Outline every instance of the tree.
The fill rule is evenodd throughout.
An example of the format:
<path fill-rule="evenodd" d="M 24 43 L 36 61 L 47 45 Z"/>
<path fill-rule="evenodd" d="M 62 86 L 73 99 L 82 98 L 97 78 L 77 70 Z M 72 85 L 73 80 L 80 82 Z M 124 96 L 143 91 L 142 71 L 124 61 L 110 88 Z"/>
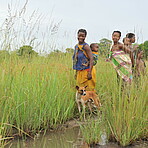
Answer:
<path fill-rule="evenodd" d="M 66 52 L 69 53 L 73 53 L 74 51 L 74 49 L 72 48 L 66 48 Z"/>
<path fill-rule="evenodd" d="M 139 45 L 139 48 L 144 51 L 144 56 L 147 61 L 148 57 L 148 41 L 145 41 L 145 42 Z"/>
<path fill-rule="evenodd" d="M 107 57 L 109 52 L 109 51 L 112 41 L 105 38 L 104 38 L 100 40 L 100 43 L 98 43 L 99 47 L 100 55 Z"/>
<path fill-rule="evenodd" d="M 34 55 L 35 56 L 39 55 L 37 53 L 37 51 L 36 53 L 33 49 L 32 51 L 32 47 L 28 45 L 25 45 L 21 47 L 20 48 L 17 52 L 17 55 L 26 57 L 30 57 Z"/>

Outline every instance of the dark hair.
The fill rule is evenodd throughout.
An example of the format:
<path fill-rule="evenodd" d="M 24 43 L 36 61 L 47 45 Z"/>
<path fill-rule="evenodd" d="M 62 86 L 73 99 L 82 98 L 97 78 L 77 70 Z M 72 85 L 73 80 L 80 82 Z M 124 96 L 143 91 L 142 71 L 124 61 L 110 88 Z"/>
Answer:
<path fill-rule="evenodd" d="M 85 35 L 87 35 L 87 31 L 84 29 L 79 29 L 78 32 L 79 35 L 79 32 L 85 33 Z"/>
<path fill-rule="evenodd" d="M 126 37 L 124 37 L 123 39 L 123 43 L 125 41 Z"/>
<path fill-rule="evenodd" d="M 111 34 L 113 35 L 115 33 L 119 33 L 119 34 L 121 38 L 121 32 L 119 31 L 115 31 Z"/>
<path fill-rule="evenodd" d="M 94 46 L 95 45 L 99 45 L 96 43 L 92 43 L 90 46 L 91 50 Z"/>
<path fill-rule="evenodd" d="M 128 38 L 131 38 L 135 36 L 135 34 L 133 33 L 130 33 L 126 34 L 127 39 Z"/>

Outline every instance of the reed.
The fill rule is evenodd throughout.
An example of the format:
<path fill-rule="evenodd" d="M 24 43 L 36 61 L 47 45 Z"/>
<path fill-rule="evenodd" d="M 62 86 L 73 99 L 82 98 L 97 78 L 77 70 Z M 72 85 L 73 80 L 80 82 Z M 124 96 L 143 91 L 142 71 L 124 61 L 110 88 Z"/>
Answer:
<path fill-rule="evenodd" d="M 102 124 L 97 124 L 103 122 L 105 127 L 105 131 L 108 136 L 108 139 L 116 140 L 120 145 L 125 146 L 130 144 L 134 142 L 138 139 L 146 138 L 148 133 L 147 128 L 147 117 L 148 119 L 147 111 L 148 111 L 146 107 L 147 105 L 148 92 L 147 91 L 148 87 L 147 85 L 148 77 L 146 76 L 141 77 L 140 79 L 136 79 L 131 86 L 125 85 L 124 87 L 122 83 L 120 80 L 120 84 L 117 83 L 116 74 L 114 70 L 110 64 L 105 62 L 100 59 L 100 61 L 97 66 L 97 77 L 98 75 L 97 82 L 97 90 L 101 99 L 103 105 L 102 108 L 102 115 L 100 115 L 105 117 L 103 118 L 102 119 L 99 115 L 97 120 L 95 124 L 93 120 L 92 123 L 89 127 L 81 128 L 83 134 L 85 138 L 86 142 L 91 143 L 95 141 L 91 140 L 92 139 L 96 139 L 95 135 L 94 137 L 90 136 L 90 137 L 87 135 L 93 135 L 93 133 L 98 132 L 98 141 L 100 140 L 100 136 L 103 129 L 102 128 Z M 98 130 L 98 129 L 100 129 L 100 134 Z M 97 122 L 101 120 L 101 122 Z"/>
<path fill-rule="evenodd" d="M 0 88 L 0 128 L 0 134 L 3 137 L 13 135 L 14 131 L 14 124 L 17 129 L 15 134 L 22 135 L 24 130 L 27 133 L 35 133 L 43 129 L 47 129 L 50 127 L 56 127 L 57 125 L 62 123 L 69 119 L 74 117 L 75 102 L 74 99 L 75 92 L 74 87 L 73 70 L 69 68 L 71 67 L 69 62 L 63 61 L 70 57 L 67 55 L 63 57 L 61 56 L 56 57 L 56 54 L 55 58 L 57 62 L 50 58 L 39 57 L 34 59 L 30 62 L 27 63 L 25 60 L 17 59 L 13 58 L 11 62 L 3 62 L 0 69 L 0 73 L 2 78 Z"/>

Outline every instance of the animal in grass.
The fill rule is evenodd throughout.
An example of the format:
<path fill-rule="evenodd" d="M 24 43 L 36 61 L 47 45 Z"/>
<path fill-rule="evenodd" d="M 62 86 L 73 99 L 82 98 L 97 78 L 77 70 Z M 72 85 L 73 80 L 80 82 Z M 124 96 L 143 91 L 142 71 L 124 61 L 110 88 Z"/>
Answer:
<path fill-rule="evenodd" d="M 77 91 L 76 94 L 76 101 L 78 108 L 79 112 L 81 112 L 81 105 L 82 105 L 84 113 L 84 117 L 85 115 L 85 108 L 87 104 L 88 106 L 90 111 L 92 112 L 92 107 L 94 107 L 98 109 L 99 110 L 101 105 L 100 100 L 97 94 L 93 91 L 86 91 L 86 87 L 88 86 L 82 87 L 76 86 Z"/>

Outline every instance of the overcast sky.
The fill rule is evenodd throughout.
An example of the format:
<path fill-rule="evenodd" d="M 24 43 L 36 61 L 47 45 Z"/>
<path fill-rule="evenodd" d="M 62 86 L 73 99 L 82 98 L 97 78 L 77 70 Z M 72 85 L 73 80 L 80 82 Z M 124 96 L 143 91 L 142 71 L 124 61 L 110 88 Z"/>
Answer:
<path fill-rule="evenodd" d="M 111 35 L 114 30 L 120 30 L 122 33 L 122 39 L 127 32 L 135 32 L 137 38 L 136 42 L 141 43 L 148 39 L 148 0 L 29 0 L 27 8 L 28 13 L 30 13 L 34 10 L 38 10 L 40 13 L 44 14 L 50 17 L 52 14 L 52 18 L 55 22 L 59 22 L 62 20 L 59 30 L 57 38 L 57 44 L 62 47 L 73 47 L 77 41 L 76 37 L 76 33 L 78 29 L 83 28 L 88 31 L 88 35 L 86 41 L 89 43 L 95 42 L 99 42 L 100 39 L 105 38 L 111 39 Z M 0 19 L 1 23 L 6 16 L 7 7 L 8 3 L 14 4 L 20 2 L 21 5 L 25 2 L 22 0 L 0 0 Z M 44 24 L 45 25 L 46 21 Z"/>

